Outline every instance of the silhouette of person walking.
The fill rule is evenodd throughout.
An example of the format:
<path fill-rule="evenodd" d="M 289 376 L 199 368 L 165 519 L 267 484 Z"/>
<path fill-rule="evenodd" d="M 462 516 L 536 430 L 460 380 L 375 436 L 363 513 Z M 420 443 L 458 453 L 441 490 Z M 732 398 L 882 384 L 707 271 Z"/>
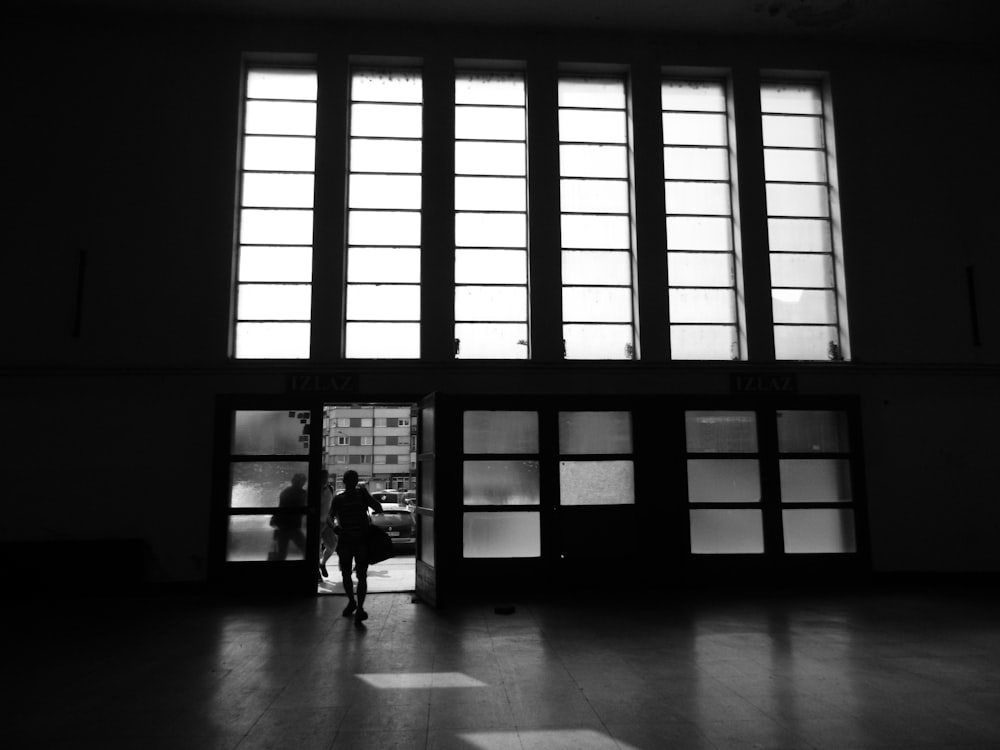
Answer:
<path fill-rule="evenodd" d="M 345 490 L 332 499 L 331 516 L 336 517 L 339 525 L 338 544 L 337 549 L 344 588 L 349 601 L 342 614 L 346 617 L 354 616 L 355 625 L 360 627 L 368 615 L 364 609 L 367 588 L 367 572 L 369 561 L 367 534 L 369 524 L 368 507 L 377 513 L 382 513 L 382 506 L 362 487 L 358 487 L 358 473 L 348 469 L 343 476 Z M 352 578 L 352 563 L 358 578 L 356 599 Z"/>
<path fill-rule="evenodd" d="M 304 554 L 306 547 L 306 538 L 302 527 L 303 515 L 296 513 L 277 513 L 272 516 L 270 524 L 275 529 L 273 534 L 275 546 L 270 559 L 277 560 L 286 560 L 289 543 L 294 542 Z M 304 487 L 307 481 L 307 475 L 298 473 L 293 476 L 290 486 L 285 488 L 279 495 L 279 508 L 307 507 L 307 493 Z"/>
<path fill-rule="evenodd" d="M 335 552 L 337 545 L 337 535 L 334 529 L 333 519 L 330 513 L 335 492 L 333 485 L 329 481 L 329 474 L 328 470 L 322 470 L 320 474 L 321 487 L 320 520 L 321 528 L 320 539 L 321 551 L 319 569 L 323 577 L 329 576 L 326 564 Z"/>

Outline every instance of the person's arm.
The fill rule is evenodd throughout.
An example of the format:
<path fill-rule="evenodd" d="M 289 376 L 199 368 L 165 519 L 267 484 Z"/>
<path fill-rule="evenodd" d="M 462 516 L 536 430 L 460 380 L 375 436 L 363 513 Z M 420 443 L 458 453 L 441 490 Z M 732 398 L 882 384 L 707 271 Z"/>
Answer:
<path fill-rule="evenodd" d="M 365 487 L 360 488 L 368 507 L 372 509 L 374 513 L 382 514 L 383 510 L 380 504 L 370 494 Z"/>

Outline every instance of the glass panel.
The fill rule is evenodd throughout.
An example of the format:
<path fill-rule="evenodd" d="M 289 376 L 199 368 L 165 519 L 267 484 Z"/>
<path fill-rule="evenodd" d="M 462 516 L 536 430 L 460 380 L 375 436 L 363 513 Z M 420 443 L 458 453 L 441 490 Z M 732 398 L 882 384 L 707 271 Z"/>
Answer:
<path fill-rule="evenodd" d="M 305 513 L 300 514 L 283 514 L 282 528 L 273 528 L 271 524 L 274 517 L 270 514 L 264 515 L 250 515 L 230 516 L 229 521 L 226 556 L 227 562 L 264 561 L 296 561 L 305 559 Z"/>
<path fill-rule="evenodd" d="M 461 139 L 524 141 L 526 134 L 525 112 L 523 108 L 461 106 L 455 109 L 455 138 Z"/>
<path fill-rule="evenodd" d="M 572 411 L 559 413 L 559 430 L 560 454 L 603 454 L 630 453 L 632 449 L 632 433 L 631 412 Z"/>
<path fill-rule="evenodd" d="M 806 219 L 768 219 L 769 246 L 770 252 L 830 253 L 832 249 L 830 227 L 828 221 L 820 219 L 816 220 Z"/>
<path fill-rule="evenodd" d="M 289 484 L 291 478 L 296 474 L 308 475 L 308 462 L 270 461 L 268 462 L 243 462 L 231 464 L 230 508 L 250 508 L 277 507 L 279 503 L 279 495 Z"/>
<path fill-rule="evenodd" d="M 247 71 L 247 98 L 268 99 L 316 100 L 317 95 L 317 74 L 314 70 L 271 68 L 252 68 Z"/>
<path fill-rule="evenodd" d="M 455 315 L 457 321 L 524 321 L 527 317 L 527 291 L 525 287 L 481 286 L 460 286 L 455 289 Z"/>
<path fill-rule="evenodd" d="M 810 452 L 845 452 L 849 450 L 847 413 L 839 411 L 777 411 L 777 416 L 779 451 L 787 453 Z"/>
<path fill-rule="evenodd" d="M 234 411 L 233 443 L 231 449 L 232 455 L 303 455 L 308 454 L 310 414 L 307 410 L 254 411 Z"/>
<path fill-rule="evenodd" d="M 679 110 L 713 112 L 726 112 L 726 102 L 725 89 L 723 83 L 718 81 L 664 81 L 661 86 L 662 100 L 662 106 L 664 110 Z"/>
<path fill-rule="evenodd" d="M 813 117 L 777 116 L 764 115 L 762 119 L 763 139 L 763 146 L 778 146 L 808 148 L 824 148 L 824 143 L 822 125 L 822 119 Z"/>
<path fill-rule="evenodd" d="M 567 285 L 599 285 L 628 286 L 632 282 L 631 253 L 626 251 L 611 251 L 586 250 L 582 251 L 562 251 L 562 282 Z"/>
<path fill-rule="evenodd" d="M 538 449 L 538 413 L 533 411 L 483 411 L 474 410 L 463 412 L 463 452 L 468 453 L 536 453 Z"/>
<path fill-rule="evenodd" d="M 632 318 L 632 298 L 631 289 L 590 287 L 567 287 L 562 290 L 563 310 L 563 319 L 567 321 L 580 322 L 584 321 L 603 322 L 630 322 Z"/>
<path fill-rule="evenodd" d="M 266 281 L 277 282 L 310 282 L 312 274 L 312 247 L 242 246 L 240 250 L 238 279 L 242 282 Z"/>
<path fill-rule="evenodd" d="M 422 87 L 420 74 L 416 71 L 358 70 L 352 74 L 352 100 L 359 101 L 405 102 L 418 103 L 422 101 Z"/>
<path fill-rule="evenodd" d="M 540 514 L 536 512 L 505 513 L 501 512 L 466 512 L 463 517 L 463 557 L 468 558 L 507 558 L 536 557 L 540 556 Z"/>
<path fill-rule="evenodd" d="M 697 509 L 690 511 L 691 537 L 691 551 L 695 554 L 755 554 L 764 552 L 761 512 L 757 510 L 723 509 Z"/>
<path fill-rule="evenodd" d="M 350 282 L 375 282 L 420 283 L 420 248 L 376 247 L 353 247 L 348 249 L 348 260 L 347 277 Z"/>
<path fill-rule="evenodd" d="M 844 459 L 780 459 L 779 464 L 781 487 L 782 502 L 850 502 L 852 498 L 849 461 Z"/>
<path fill-rule="evenodd" d="M 420 287 L 416 285 L 366 285 L 354 284 L 348 288 L 346 311 L 348 320 L 391 320 L 395 321 L 420 319 Z"/>
<path fill-rule="evenodd" d="M 350 147 L 350 172 L 420 173 L 422 168 L 421 141 L 408 141 L 379 139 L 373 140 L 353 138 Z"/>
<path fill-rule="evenodd" d="M 420 558 L 422 562 L 433 567 L 435 563 L 434 517 L 429 515 L 421 514 L 416 516 L 418 526 L 420 539 Z"/>
<path fill-rule="evenodd" d="M 806 290 L 794 289 L 772 289 L 772 304 L 773 316 L 775 323 L 799 323 L 832 324 L 836 323 L 836 299 L 833 291 Z"/>
<path fill-rule="evenodd" d="M 243 168 L 247 170 L 296 171 L 313 171 L 315 162 L 315 140 L 311 138 L 299 138 L 256 136 L 246 136 L 244 140 Z"/>
<path fill-rule="evenodd" d="M 854 553 L 856 549 L 854 514 L 852 510 L 844 509 L 793 509 L 782 511 L 785 552 L 793 554 L 802 553 Z"/>
<path fill-rule="evenodd" d="M 526 211 L 526 186 L 524 178 L 496 177 L 457 177 L 455 181 L 455 209 L 459 211 L 475 210 Z"/>
<path fill-rule="evenodd" d="M 560 161 L 560 174 L 564 177 L 585 177 L 628 178 L 627 150 L 625 146 L 581 145 L 559 145 Z"/>
<path fill-rule="evenodd" d="M 635 503 L 634 478 L 634 469 L 632 461 L 560 461 L 560 504 L 564 506 L 591 505 L 630 505 Z"/>
<path fill-rule="evenodd" d="M 346 357 L 351 358 L 420 358 L 419 323 L 350 323 L 346 323 Z"/>
<path fill-rule="evenodd" d="M 473 323 L 456 323 L 455 334 L 461 344 L 456 356 L 461 359 L 493 358 L 514 359 L 526 359 L 528 355 L 527 332 L 527 324 Z"/>
<path fill-rule="evenodd" d="M 418 105 L 396 104 L 352 104 L 350 136 L 410 138 L 420 138 L 422 134 L 422 107 Z"/>
<path fill-rule="evenodd" d="M 832 257 L 828 255 L 810 254 L 790 254 L 770 254 L 771 280 L 773 287 L 825 287 L 832 288 L 834 284 L 834 273 Z"/>
<path fill-rule="evenodd" d="M 631 325 L 564 325 L 563 332 L 567 359 L 599 359 L 624 360 L 633 358 L 633 337 Z"/>
<path fill-rule="evenodd" d="M 819 361 L 831 359 L 831 345 L 839 341 L 839 335 L 835 327 L 829 326 L 809 326 L 805 325 L 791 326 L 785 326 L 775 325 L 774 330 L 776 360 L 810 360 Z"/>
<path fill-rule="evenodd" d="M 567 78 L 559 81 L 558 92 L 558 107 L 570 107 L 624 109 L 626 105 L 624 83 L 621 79 L 609 78 Z"/>
<path fill-rule="evenodd" d="M 565 110 L 559 110 L 559 141 L 566 142 L 623 144 L 627 141 L 626 115 L 624 111 Z"/>
<path fill-rule="evenodd" d="M 815 115 L 822 115 L 822 103 L 819 86 L 812 83 L 762 83 L 761 88 L 761 112 Z"/>
<path fill-rule="evenodd" d="M 463 471 L 463 504 L 470 505 L 511 506 L 516 505 L 538 505 L 540 501 L 539 476 L 539 463 L 535 461 L 499 461 L 465 461 Z"/>
<path fill-rule="evenodd" d="M 754 412 L 744 411 L 685 411 L 687 451 L 693 453 L 752 453 L 757 451 L 756 416 Z"/>
<path fill-rule="evenodd" d="M 690 502 L 759 502 L 761 497 L 758 461 L 746 459 L 699 459 L 687 461 L 688 497 Z"/>
<path fill-rule="evenodd" d="M 767 184 L 766 189 L 767 211 L 770 216 L 819 217 L 829 216 L 829 203 L 827 190 L 826 186 L 774 184 Z"/>
<path fill-rule="evenodd" d="M 669 289 L 669 296 L 671 321 L 679 323 L 736 323 L 735 292 L 731 289 Z"/>
<path fill-rule="evenodd" d="M 456 264 L 455 273 L 455 282 L 459 284 L 472 283 L 522 284 L 527 283 L 527 251 L 516 249 L 466 249 L 460 248 L 455 251 Z"/>
<path fill-rule="evenodd" d="M 455 146 L 455 174 L 460 175 L 493 175 L 522 176 L 526 175 L 526 147 L 524 143 L 457 142 Z"/>
<path fill-rule="evenodd" d="M 664 147 L 664 157 L 665 179 L 704 179 L 729 180 L 729 151 L 725 148 L 696 148 Z"/>
<path fill-rule="evenodd" d="M 432 509 L 435 507 L 435 485 L 434 481 L 436 472 L 434 461 L 425 461 L 420 464 L 420 469 L 418 476 L 421 491 L 420 502 L 420 507 Z M 425 440 L 422 450 L 426 452 L 433 452 L 433 442 L 429 443 Z M 425 408 L 424 415 L 424 424 L 426 425 L 428 411 Z M 429 432 L 425 430 L 425 438 Z M 433 415 L 430 420 L 433 424 Z"/>
<path fill-rule="evenodd" d="M 731 209 L 730 202 L 730 188 L 728 183 L 672 182 L 665 183 L 665 203 L 667 212 L 673 214 L 693 214 L 728 215 Z"/>
<path fill-rule="evenodd" d="M 733 249 L 733 242 L 730 218 L 666 217 L 667 244 L 668 250 L 703 250 L 728 251 Z"/>
<path fill-rule="evenodd" d="M 675 287 L 699 287 L 703 286 L 718 287 L 734 286 L 735 278 L 732 255 L 727 253 L 697 253 L 669 252 L 667 258 L 669 284 Z"/>
<path fill-rule="evenodd" d="M 455 245 L 466 247 L 525 247 L 527 234 L 526 217 L 524 213 L 504 214 L 472 213 L 460 213 L 455 215 Z"/>
<path fill-rule="evenodd" d="M 245 133 L 257 135 L 287 135 L 314 136 L 316 132 L 316 104 L 311 102 L 250 101 L 246 102 L 245 123 Z"/>
<path fill-rule="evenodd" d="M 561 184 L 561 211 L 566 212 L 591 213 L 616 213 L 627 214 L 629 209 L 628 183 L 624 180 L 604 180 L 562 179 Z"/>
<path fill-rule="evenodd" d="M 236 323 L 236 338 L 235 357 L 255 359 L 293 359 L 308 358 L 310 353 L 310 323 Z"/>
<path fill-rule="evenodd" d="M 701 360 L 735 360 L 739 358 L 739 343 L 735 326 L 714 325 L 710 326 L 682 325 L 672 325 L 670 329 L 672 359 Z"/>
<path fill-rule="evenodd" d="M 456 76 L 455 95 L 456 104 L 489 104 L 521 106 L 525 103 L 525 90 L 523 76 L 519 74 L 489 73 L 460 73 Z"/>
<path fill-rule="evenodd" d="M 349 236 L 348 241 L 350 245 L 420 246 L 421 233 L 421 216 L 419 212 L 385 211 L 369 211 L 351 210 L 349 220 Z"/>
<path fill-rule="evenodd" d="M 724 146 L 728 144 L 728 128 L 725 114 L 713 114 L 663 113 L 662 120 L 665 144 L 680 145 Z"/>
<path fill-rule="evenodd" d="M 239 288 L 237 317 L 241 320 L 309 320 L 311 311 L 311 284 L 286 284 L 282 285 L 268 284 L 243 284 Z"/>
<path fill-rule="evenodd" d="M 312 245 L 313 221 L 312 210 L 277 210 L 243 209 L 241 213 L 240 232 L 240 244 L 279 245 Z"/>
<path fill-rule="evenodd" d="M 631 249 L 631 236 L 629 216 L 562 215 L 561 220 L 561 233 L 562 247 L 584 249 Z"/>
<path fill-rule="evenodd" d="M 243 177 L 242 205 L 254 207 L 280 207 L 313 208 L 313 188 L 314 178 L 312 174 L 245 173 Z"/>
<path fill-rule="evenodd" d="M 826 183 L 826 172 L 825 153 L 821 151 L 805 150 L 786 150 L 764 149 L 765 171 L 765 179 L 769 181 L 780 181 Z"/>
<path fill-rule="evenodd" d="M 419 209 L 421 205 L 421 177 L 417 175 L 388 175 L 356 174 L 350 176 L 349 187 L 349 208 L 376 208 Z"/>

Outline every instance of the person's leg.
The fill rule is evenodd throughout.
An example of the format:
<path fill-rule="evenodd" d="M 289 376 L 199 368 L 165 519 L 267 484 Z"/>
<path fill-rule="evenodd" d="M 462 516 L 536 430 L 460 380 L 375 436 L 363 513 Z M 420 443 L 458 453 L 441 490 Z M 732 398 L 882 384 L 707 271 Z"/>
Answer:
<path fill-rule="evenodd" d="M 344 616 L 349 616 L 353 614 L 357 608 L 352 577 L 351 575 L 353 559 L 353 553 L 345 544 L 342 538 L 339 543 L 339 561 L 344 589 L 349 601 L 343 613 Z"/>
<path fill-rule="evenodd" d="M 359 545 L 355 552 L 355 570 L 358 578 L 357 593 L 357 610 L 355 614 L 356 623 L 364 620 L 368 617 L 367 613 L 364 609 L 364 604 L 367 592 L 367 579 L 368 559 L 367 548 L 363 545 Z"/>

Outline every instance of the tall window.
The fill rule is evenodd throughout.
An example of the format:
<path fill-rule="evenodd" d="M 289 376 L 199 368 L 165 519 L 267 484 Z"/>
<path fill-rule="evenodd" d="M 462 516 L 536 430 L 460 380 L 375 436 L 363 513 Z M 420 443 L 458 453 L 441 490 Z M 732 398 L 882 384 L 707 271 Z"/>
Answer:
<path fill-rule="evenodd" d="M 846 359 L 848 355 L 842 259 L 833 220 L 839 214 L 834 185 L 835 164 L 831 149 L 829 113 L 825 111 L 822 86 L 818 83 L 764 82 L 761 87 L 761 101 L 773 310 L 775 355 L 777 359 L 794 360 Z"/>
<path fill-rule="evenodd" d="M 316 123 L 317 77 L 314 70 L 250 67 L 247 71 L 243 123 L 234 354 L 238 358 L 309 358 L 310 346 L 314 176 Z"/>
<path fill-rule="evenodd" d="M 560 157 L 563 339 L 567 359 L 630 359 L 634 357 L 632 241 L 629 187 L 628 132 L 625 82 L 620 78 L 567 77 L 560 79 L 558 89 Z"/>
<path fill-rule="evenodd" d="M 526 105 L 523 75 L 514 73 L 461 73 L 456 78 L 455 149 L 455 355 L 461 358 L 494 358 L 523 359 L 528 357 L 527 302 Z"/>
<path fill-rule="evenodd" d="M 726 360 L 743 358 L 745 349 L 741 344 L 742 309 L 738 292 L 739 266 L 734 239 L 731 163 L 726 87 L 724 81 L 693 81 L 665 80 L 662 85 L 666 225 L 671 355 L 673 359 Z"/>
<path fill-rule="evenodd" d="M 351 78 L 350 145 L 348 200 L 348 242 L 345 353 L 348 358 L 418 358 L 420 354 L 420 296 L 422 81 L 418 71 L 356 70 Z"/>

